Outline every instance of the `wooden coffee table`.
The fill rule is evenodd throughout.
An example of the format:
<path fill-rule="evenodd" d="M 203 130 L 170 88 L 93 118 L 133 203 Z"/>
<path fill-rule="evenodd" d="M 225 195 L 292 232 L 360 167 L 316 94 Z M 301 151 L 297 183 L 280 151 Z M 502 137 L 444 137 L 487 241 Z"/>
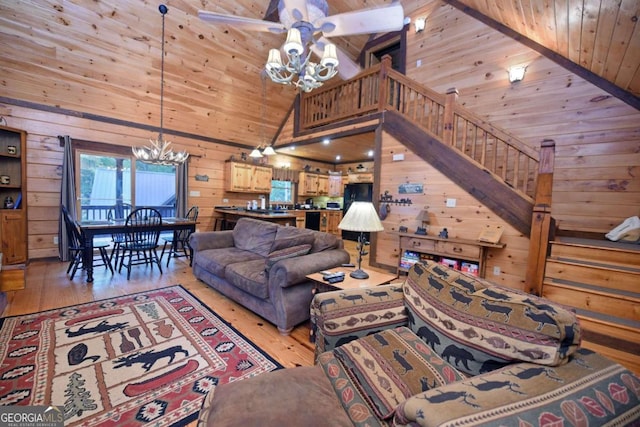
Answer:
<path fill-rule="evenodd" d="M 389 283 L 399 277 L 395 274 L 376 271 L 368 269 L 364 270 L 369 274 L 369 278 L 365 279 L 358 279 L 352 278 L 349 274 L 356 268 L 342 267 L 331 269 L 332 273 L 340 271 L 345 273 L 345 277 L 343 281 L 335 283 L 329 283 L 323 280 L 323 274 L 319 273 L 320 272 L 307 275 L 306 277 L 315 283 L 314 293 L 326 290 L 343 290 L 373 287 Z"/>

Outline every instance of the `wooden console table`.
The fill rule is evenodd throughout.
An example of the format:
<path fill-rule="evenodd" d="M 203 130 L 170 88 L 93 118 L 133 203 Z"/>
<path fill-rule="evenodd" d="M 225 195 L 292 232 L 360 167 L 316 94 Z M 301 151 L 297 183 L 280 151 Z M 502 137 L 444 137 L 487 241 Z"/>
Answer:
<path fill-rule="evenodd" d="M 486 253 L 488 248 L 503 248 L 507 245 L 503 243 L 491 243 L 474 240 L 470 240 L 454 238 L 442 238 L 437 236 L 427 235 L 421 235 L 405 233 L 397 233 L 399 237 L 399 246 L 398 275 L 409 270 L 401 266 L 401 261 L 405 251 L 409 251 L 418 253 L 458 259 L 458 260 L 476 262 L 478 263 L 478 276 L 484 278 L 485 276 Z"/>

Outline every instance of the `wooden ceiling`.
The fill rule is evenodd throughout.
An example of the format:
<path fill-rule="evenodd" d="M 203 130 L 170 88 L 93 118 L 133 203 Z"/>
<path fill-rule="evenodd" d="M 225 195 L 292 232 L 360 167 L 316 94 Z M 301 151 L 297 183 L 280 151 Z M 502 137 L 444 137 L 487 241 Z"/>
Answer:
<path fill-rule="evenodd" d="M 161 17 L 156 3 L 128 0 L 73 0 L 62 2 L 51 0 L 0 2 L 0 72 L 4 99 L 16 100 L 155 127 L 159 124 Z M 168 133 L 203 136 L 205 141 L 232 143 L 250 147 L 274 138 L 286 118 L 296 94 L 292 87 L 276 85 L 260 77 L 269 49 L 283 44 L 284 35 L 240 31 L 230 26 L 209 24 L 197 18 L 199 9 L 259 19 L 274 17 L 274 2 L 250 0 L 167 0 L 166 31 L 164 126 Z M 535 0 L 401 0 L 407 17 L 417 10 L 433 10 L 447 3 L 535 49 L 606 91 L 637 107 L 640 93 L 640 7 L 637 0 Z M 334 163 L 336 154 L 342 155 L 341 162 L 366 160 L 367 143 L 373 145 L 373 135 L 350 137 L 346 142 L 334 141 L 327 147 L 320 143 L 299 147 L 290 154 Z M 391 0 L 328 0 L 330 15 L 389 4 Z M 368 34 L 331 39 L 355 60 L 368 39 Z M 39 75 L 46 75 L 58 82 L 43 88 Z"/>

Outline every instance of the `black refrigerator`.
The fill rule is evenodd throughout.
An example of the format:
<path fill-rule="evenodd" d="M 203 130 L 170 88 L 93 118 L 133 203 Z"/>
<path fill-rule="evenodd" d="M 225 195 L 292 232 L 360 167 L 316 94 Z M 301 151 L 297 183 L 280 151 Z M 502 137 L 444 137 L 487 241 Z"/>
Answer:
<path fill-rule="evenodd" d="M 373 202 L 373 184 L 369 183 L 357 183 L 355 184 L 346 184 L 344 187 L 343 212 L 343 216 L 346 214 L 353 201 L 366 201 Z M 346 240 L 357 241 L 360 234 L 361 233 L 357 232 L 342 230 L 342 238 Z M 369 241 L 369 232 L 364 233 L 366 240 Z"/>

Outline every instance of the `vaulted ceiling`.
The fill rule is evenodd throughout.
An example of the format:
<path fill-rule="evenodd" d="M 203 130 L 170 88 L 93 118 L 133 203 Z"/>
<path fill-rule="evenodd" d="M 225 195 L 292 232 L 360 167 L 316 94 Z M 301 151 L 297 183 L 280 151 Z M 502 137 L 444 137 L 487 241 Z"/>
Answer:
<path fill-rule="evenodd" d="M 57 107 L 76 112 L 154 126 L 159 124 L 161 17 L 156 3 L 127 0 L 73 0 L 62 2 L 51 0 L 31 0 L 16 2 L 0 1 L 0 82 L 3 88 L 0 100 L 18 100 L 35 105 Z M 199 9 L 251 18 L 276 20 L 275 1 L 167 0 L 164 128 L 190 135 L 199 135 L 212 142 L 223 141 L 249 146 L 274 137 L 288 114 L 296 94 L 292 87 L 277 85 L 260 78 L 269 49 L 283 44 L 284 35 L 240 30 L 229 25 L 215 25 L 204 22 L 196 16 Z M 406 17 L 416 10 L 434 9 L 447 3 L 538 51 L 611 94 L 638 108 L 640 89 L 640 7 L 637 0 L 551 0 L 547 1 L 501 0 L 401 0 Z M 390 0 L 328 0 L 330 15 L 389 4 Z M 356 59 L 370 35 L 332 38 L 351 58 Z M 43 88 L 42 75 L 57 81 Z M 319 156 L 301 149 L 296 152 L 302 156 Z M 350 160 L 346 151 L 342 161 Z"/>

